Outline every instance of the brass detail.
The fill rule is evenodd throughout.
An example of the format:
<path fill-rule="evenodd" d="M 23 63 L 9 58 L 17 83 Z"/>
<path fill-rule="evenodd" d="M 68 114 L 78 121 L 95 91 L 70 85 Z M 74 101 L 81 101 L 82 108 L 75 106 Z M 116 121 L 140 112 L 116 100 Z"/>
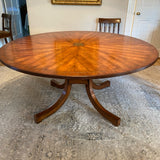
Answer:
<path fill-rule="evenodd" d="M 141 15 L 141 13 L 139 12 L 137 12 L 136 15 Z"/>
<path fill-rule="evenodd" d="M 80 46 L 84 46 L 84 43 L 73 43 L 73 46 L 78 46 L 76 47 Z"/>

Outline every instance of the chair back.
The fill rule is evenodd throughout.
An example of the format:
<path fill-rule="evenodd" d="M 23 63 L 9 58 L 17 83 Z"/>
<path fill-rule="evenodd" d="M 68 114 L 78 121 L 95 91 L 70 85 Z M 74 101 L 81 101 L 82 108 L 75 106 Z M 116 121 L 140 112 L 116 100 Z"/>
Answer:
<path fill-rule="evenodd" d="M 2 16 L 2 30 L 4 31 L 8 30 L 7 31 L 11 32 L 11 15 L 9 14 L 3 13 Z"/>
<path fill-rule="evenodd" d="M 12 24 L 10 23 L 12 23 L 11 19 L 12 21 L 11 17 L 12 18 L 10 14 L 2 13 L 2 30 L 0 30 L 0 38 L 4 38 L 5 42 L 8 43 L 8 39 L 6 38 L 10 38 L 11 42 L 13 40 L 12 31 Z"/>
<path fill-rule="evenodd" d="M 102 32 L 106 32 L 115 33 L 119 34 L 121 19 L 122 18 L 100 18 L 98 19 L 99 27 L 99 31 Z"/>

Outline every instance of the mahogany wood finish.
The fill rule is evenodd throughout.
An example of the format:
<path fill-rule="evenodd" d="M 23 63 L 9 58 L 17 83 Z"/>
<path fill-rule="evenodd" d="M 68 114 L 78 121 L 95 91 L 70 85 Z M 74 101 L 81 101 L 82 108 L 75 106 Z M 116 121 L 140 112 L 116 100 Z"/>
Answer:
<path fill-rule="evenodd" d="M 152 65 L 158 59 L 158 51 L 151 45 L 141 40 L 122 35 L 107 33 L 97 32 L 70 31 L 66 32 L 58 32 L 41 34 L 25 37 L 11 42 L 0 48 L 0 61 L 7 66 L 15 70 L 34 75 L 53 78 L 58 78 L 65 79 L 65 84 L 59 84 L 53 80 L 51 81 L 51 85 L 58 88 L 64 89 L 61 96 L 58 101 L 47 109 L 35 115 L 35 122 L 38 123 L 58 110 L 65 102 L 70 92 L 72 84 L 85 84 L 89 99 L 100 114 L 109 120 L 113 125 L 118 126 L 120 123 L 120 118 L 103 108 L 103 106 L 99 103 L 94 94 L 93 89 L 101 89 L 109 86 L 111 82 L 107 81 L 98 85 L 93 82 L 92 79 L 118 76 L 132 73 L 146 68 Z"/>
<path fill-rule="evenodd" d="M 64 89 L 65 87 L 65 83 L 61 84 L 59 84 L 56 80 L 52 79 L 51 81 L 51 85 L 54 87 L 61 89 Z"/>
<path fill-rule="evenodd" d="M 6 43 L 8 43 L 7 39 L 8 37 L 12 40 L 13 40 L 12 31 L 11 21 L 12 19 L 10 14 L 7 14 L 3 13 L 2 16 L 2 30 L 0 30 L 0 38 L 4 38 Z"/>
<path fill-rule="evenodd" d="M 67 99 L 69 95 L 71 88 L 71 83 L 70 85 L 69 80 L 66 80 L 65 82 L 65 86 L 64 91 L 63 91 L 61 96 L 56 103 L 52 105 L 47 109 L 39 113 L 34 115 L 35 121 L 37 123 L 41 122 L 41 121 L 54 113 L 62 106 Z"/>
<path fill-rule="evenodd" d="M 98 90 L 103 89 L 110 86 L 110 81 L 106 81 L 100 84 L 97 84 L 92 81 L 92 85 L 93 89 L 97 89 Z"/>
<path fill-rule="evenodd" d="M 98 112 L 113 124 L 113 125 L 118 126 L 120 125 L 120 118 L 106 110 L 99 102 L 96 97 L 93 91 L 93 84 L 92 80 L 87 80 L 88 83 L 86 85 L 86 90 L 89 98 L 91 102 Z"/>
<path fill-rule="evenodd" d="M 120 125 L 120 118 L 106 110 L 99 102 L 96 97 L 93 91 L 93 86 L 97 86 L 94 88 L 97 89 L 103 88 L 109 85 L 108 81 L 104 82 L 102 85 L 102 87 L 100 87 L 93 83 L 93 81 L 89 79 L 90 80 L 81 80 L 67 79 L 64 84 L 60 85 L 54 80 L 51 81 L 51 85 L 57 88 L 61 88 L 59 89 L 65 88 L 63 92 L 62 91 L 62 95 L 58 101 L 53 105 L 52 105 L 47 109 L 35 115 L 35 122 L 38 123 L 42 121 L 44 119 L 56 112 L 62 105 L 66 100 L 69 95 L 71 89 L 71 85 L 74 84 L 85 84 L 86 86 L 86 90 L 89 98 L 91 102 L 97 111 L 114 125 L 116 126 Z"/>
<path fill-rule="evenodd" d="M 86 79 L 105 78 L 128 74 L 138 71 L 150 66 L 157 60 L 158 54 L 157 50 L 151 45 L 141 40 L 126 36 L 108 33 L 96 32 L 77 32 L 72 31 L 70 32 L 58 32 L 48 33 L 30 36 L 15 40 L 4 46 L 0 50 L 0 59 L 2 63 L 15 70 L 34 75 L 54 78 L 71 79 Z"/>
<path fill-rule="evenodd" d="M 95 89 L 99 90 L 110 86 L 110 81 L 106 81 L 100 84 L 97 84 L 92 81 L 93 89 Z M 52 79 L 51 81 L 51 85 L 54 87 L 61 89 L 64 89 L 65 85 L 65 83 L 61 84 L 59 84 L 56 80 Z M 85 84 L 83 81 L 79 82 L 77 80 L 76 80 L 74 83 L 72 79 L 72 84 L 77 84 L 77 81 L 78 82 L 78 84 Z"/>
<path fill-rule="evenodd" d="M 100 18 L 98 19 L 99 25 L 99 31 L 102 32 L 119 33 L 117 34 L 119 34 L 121 19 L 122 18 Z M 116 27 L 117 28 L 117 32 L 116 29 Z M 112 28 L 112 32 L 111 30 Z M 117 24 L 117 27 L 116 26 Z"/>

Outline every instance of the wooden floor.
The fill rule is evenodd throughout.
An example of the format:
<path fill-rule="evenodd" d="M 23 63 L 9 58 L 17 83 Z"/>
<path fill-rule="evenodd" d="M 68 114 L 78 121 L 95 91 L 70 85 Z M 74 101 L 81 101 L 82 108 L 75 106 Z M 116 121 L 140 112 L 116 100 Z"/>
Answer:
<path fill-rule="evenodd" d="M 154 65 L 156 65 L 160 66 L 160 57 Z"/>
<path fill-rule="evenodd" d="M 160 57 L 154 65 L 159 66 L 160 66 Z M 0 62 L 0 66 L 3 66 L 2 62 L 1 64 Z"/>

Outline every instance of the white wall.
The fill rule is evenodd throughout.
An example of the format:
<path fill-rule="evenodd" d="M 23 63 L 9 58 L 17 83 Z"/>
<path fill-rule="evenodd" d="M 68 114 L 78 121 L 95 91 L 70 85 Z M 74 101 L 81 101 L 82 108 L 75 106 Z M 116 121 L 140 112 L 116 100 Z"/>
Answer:
<path fill-rule="evenodd" d="M 84 30 L 95 31 L 96 29 L 96 22 L 97 18 L 102 17 L 115 17 L 122 18 L 121 31 L 121 33 L 124 33 L 124 29 L 127 11 L 128 4 L 128 0 L 102 0 L 102 5 L 100 6 L 95 6 L 63 5 L 55 5 L 51 4 L 51 0 L 27 0 L 28 15 L 30 28 L 30 33 L 33 34 L 56 31 L 73 30 Z"/>

